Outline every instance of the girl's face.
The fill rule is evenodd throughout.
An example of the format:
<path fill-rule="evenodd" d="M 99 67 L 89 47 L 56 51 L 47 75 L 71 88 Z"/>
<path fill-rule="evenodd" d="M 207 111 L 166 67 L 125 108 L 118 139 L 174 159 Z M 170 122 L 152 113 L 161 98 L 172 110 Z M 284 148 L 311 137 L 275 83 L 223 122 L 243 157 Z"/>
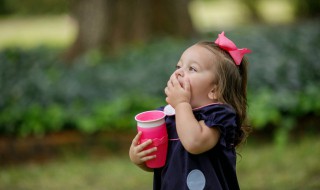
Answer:
<path fill-rule="evenodd" d="M 178 80 L 182 86 L 185 80 L 189 80 L 191 88 L 191 98 L 190 103 L 193 109 L 195 108 L 207 105 L 216 102 L 217 98 L 215 94 L 215 83 L 216 78 L 215 76 L 216 70 L 214 62 L 215 62 L 215 57 L 213 53 L 204 47 L 199 45 L 193 45 L 184 52 L 181 57 L 177 65 L 177 70 L 172 74 L 177 76 Z"/>

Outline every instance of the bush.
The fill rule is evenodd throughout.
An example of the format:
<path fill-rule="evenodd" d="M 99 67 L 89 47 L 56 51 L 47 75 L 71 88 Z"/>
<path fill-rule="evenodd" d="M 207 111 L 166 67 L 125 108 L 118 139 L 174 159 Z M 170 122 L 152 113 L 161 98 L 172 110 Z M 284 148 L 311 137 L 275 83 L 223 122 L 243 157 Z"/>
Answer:
<path fill-rule="evenodd" d="M 129 130 L 134 129 L 135 124 L 133 117 L 138 112 L 156 108 L 165 104 L 163 89 L 181 54 L 188 46 L 196 42 L 197 38 L 189 41 L 169 39 L 160 39 L 148 45 L 125 50 L 118 57 L 104 56 L 94 51 L 76 60 L 72 66 L 64 63 L 58 59 L 60 51 L 42 47 L 30 50 L 24 50 L 16 48 L 3 50 L 0 54 L 0 111 L 0 133 L 5 134 L 19 135 L 42 134 L 49 132 L 67 129 L 75 129 L 88 133 L 92 133 L 105 130 Z M 249 56 L 250 63 L 248 93 L 250 122 L 258 130 L 272 124 L 276 126 L 279 134 L 287 134 L 295 124 L 296 119 L 308 115 L 320 115 L 320 101 L 316 101 L 320 90 L 319 58 L 320 52 L 320 27 L 317 21 L 304 24 L 281 27 L 263 27 L 247 29 L 243 29 L 238 32 L 227 32 L 228 36 L 240 47 L 244 46 L 254 50 Z M 215 39 L 217 32 L 208 36 L 210 40 Z M 279 142 L 284 139 L 286 135 L 278 135 Z"/>
<path fill-rule="evenodd" d="M 314 116 L 316 117 L 320 115 L 320 101 L 317 100 L 319 96 L 320 76 L 319 70 L 320 68 L 319 60 L 320 46 L 320 25 L 316 22 L 307 22 L 297 25 L 278 27 L 263 27 L 258 30 L 249 33 L 246 38 L 241 40 L 249 42 L 254 52 L 250 58 L 249 93 L 249 115 L 251 123 L 257 130 L 270 126 L 275 126 L 275 141 L 280 146 L 287 142 L 289 132 L 295 127 L 304 130 L 310 126 L 303 125 L 297 127 L 297 119 L 307 116 Z M 313 123 L 314 127 L 318 127 Z"/>
<path fill-rule="evenodd" d="M 165 103 L 163 90 L 170 72 L 174 69 L 176 61 L 181 53 L 182 42 L 171 40 L 162 40 L 161 44 L 153 43 L 147 48 L 142 48 L 134 50 L 125 50 L 122 56 L 115 58 L 105 57 L 96 53 L 92 53 L 75 61 L 72 66 L 64 63 L 58 59 L 59 51 L 42 47 L 31 50 L 24 50 L 15 48 L 5 50 L 0 53 L 0 70 L 1 75 L 0 88 L 1 97 L 0 102 L 0 132 L 4 134 L 16 134 L 20 135 L 39 134 L 70 128 L 89 133 L 107 129 L 132 129 L 135 124 L 133 120 L 134 115 L 138 112 L 159 107 Z M 174 60 L 173 64 L 169 64 L 168 60 Z"/>
<path fill-rule="evenodd" d="M 320 70 L 319 58 L 320 48 L 320 25 L 315 22 L 308 22 L 304 24 L 284 27 L 275 27 L 263 28 L 251 34 L 254 38 L 247 37 L 254 51 L 251 58 L 249 82 L 249 112 L 252 124 L 256 127 L 261 128 L 271 123 L 283 129 L 292 127 L 297 118 L 311 114 L 316 115 L 320 115 L 320 102 L 316 100 L 319 98 L 320 74 L 318 71 Z"/>

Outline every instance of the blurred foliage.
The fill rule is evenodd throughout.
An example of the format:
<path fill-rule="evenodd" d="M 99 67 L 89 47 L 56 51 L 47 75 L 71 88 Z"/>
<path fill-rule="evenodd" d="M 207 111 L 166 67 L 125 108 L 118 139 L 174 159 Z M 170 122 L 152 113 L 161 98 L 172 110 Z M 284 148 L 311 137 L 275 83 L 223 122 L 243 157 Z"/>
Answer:
<path fill-rule="evenodd" d="M 3 50 L 0 54 L 0 97 L 0 133 L 24 135 L 35 134 L 42 134 L 67 128 L 77 129 L 81 131 L 89 133 L 105 129 L 129 129 L 136 125 L 132 119 L 137 112 L 155 108 L 164 104 L 164 95 L 163 90 L 170 72 L 174 69 L 176 61 L 182 52 L 182 47 L 187 47 L 178 41 L 162 39 L 146 47 L 136 48 L 132 50 L 123 50 L 123 54 L 117 57 L 106 57 L 96 52 L 92 52 L 85 56 L 76 60 L 72 66 L 62 62 L 59 58 L 60 51 L 41 47 L 31 50 L 25 50 L 14 48 Z M 169 67 L 168 60 L 172 62 Z"/>
<path fill-rule="evenodd" d="M 25 1 L 15 0 L 0 0 L 0 15 L 8 15 L 12 14 L 25 15 L 56 14 L 65 13 L 69 11 L 71 1 L 69 0 L 29 0 Z"/>
<path fill-rule="evenodd" d="M 242 44 L 250 43 L 254 52 L 251 57 L 249 81 L 249 118 L 252 125 L 257 128 L 264 128 L 270 124 L 276 126 L 275 137 L 276 144 L 281 148 L 287 142 L 289 133 L 294 127 L 298 127 L 302 131 L 309 127 L 308 125 L 297 126 L 297 119 L 307 116 L 320 116 L 319 88 L 320 84 L 320 73 L 318 72 L 320 68 L 319 60 L 320 56 L 320 25 L 318 21 L 310 22 L 304 21 L 304 23 L 299 25 L 284 26 L 262 27 L 244 36 L 245 38 L 241 38 Z"/>
<path fill-rule="evenodd" d="M 32 15 L 49 14 L 53 14 L 68 13 L 72 5 L 73 0 L 30 0 L 26 1 L 12 0 L 0 0 L 0 15 L 10 15 L 14 14 L 23 15 Z M 320 16 L 320 1 L 316 0 L 294 0 L 288 2 L 294 7 L 295 13 L 296 18 L 312 18 Z M 257 8 L 258 4 L 265 0 L 238 0 L 247 7 L 251 15 L 253 20 L 258 21 L 262 21 L 259 15 L 259 11 Z M 214 0 L 201 0 L 204 1 L 216 1 Z"/>
<path fill-rule="evenodd" d="M 42 47 L 30 50 L 24 50 L 17 48 L 4 49 L 0 54 L 0 133 L 10 135 L 39 135 L 49 132 L 67 129 L 74 129 L 87 133 L 92 133 L 107 130 L 133 130 L 135 126 L 134 115 L 138 112 L 156 108 L 165 104 L 163 89 L 181 54 L 190 45 L 194 43 L 199 39 L 193 39 L 189 41 L 165 38 L 155 40 L 146 46 L 139 45 L 123 50 L 118 56 L 106 56 L 94 51 L 74 61 L 72 65 L 63 63 L 59 58 L 60 50 Z M 263 26 L 246 28 L 233 32 L 226 31 L 228 36 L 240 47 L 246 46 L 254 51 L 249 55 L 250 69 L 248 89 L 250 122 L 258 130 L 267 127 L 271 124 L 277 127 L 276 140 L 281 143 L 285 141 L 286 135 L 295 125 L 297 118 L 309 115 L 320 116 L 320 104 L 318 100 L 320 92 L 320 63 L 320 22 L 305 22 L 297 25 L 270 27 Z M 206 36 L 211 40 L 216 38 L 217 31 Z"/>

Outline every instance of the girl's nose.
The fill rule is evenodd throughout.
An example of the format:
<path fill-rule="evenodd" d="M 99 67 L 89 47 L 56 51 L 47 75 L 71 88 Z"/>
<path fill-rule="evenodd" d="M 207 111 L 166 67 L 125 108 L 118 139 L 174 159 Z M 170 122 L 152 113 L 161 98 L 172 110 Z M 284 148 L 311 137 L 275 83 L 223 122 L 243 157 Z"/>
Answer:
<path fill-rule="evenodd" d="M 178 68 L 180 69 L 177 69 L 175 73 L 178 78 L 179 76 L 182 77 L 184 76 L 184 73 L 182 68 Z"/>

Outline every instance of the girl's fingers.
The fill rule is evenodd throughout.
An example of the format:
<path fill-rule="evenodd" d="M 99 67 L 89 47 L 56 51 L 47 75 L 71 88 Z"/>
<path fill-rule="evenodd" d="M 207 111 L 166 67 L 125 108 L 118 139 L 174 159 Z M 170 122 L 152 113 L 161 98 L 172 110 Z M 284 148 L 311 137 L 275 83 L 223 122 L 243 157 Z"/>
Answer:
<path fill-rule="evenodd" d="M 184 88 L 188 93 L 190 90 L 190 82 L 187 78 L 187 80 L 184 80 Z"/>
<path fill-rule="evenodd" d="M 157 156 L 153 155 L 149 155 L 151 154 L 156 151 L 157 151 L 157 147 L 153 147 L 145 150 L 145 148 L 152 144 L 152 140 L 150 139 L 140 144 L 139 143 L 142 133 L 140 130 L 138 133 L 132 141 L 131 147 L 129 152 L 130 158 L 134 163 L 139 164 L 143 163 L 144 162 L 155 158 Z"/>
<path fill-rule="evenodd" d="M 157 147 L 152 147 L 154 148 L 151 148 L 147 150 L 144 151 L 145 155 L 151 154 L 152 153 L 156 151 L 157 151 Z"/>
<path fill-rule="evenodd" d="M 143 162 L 156 158 L 156 155 L 148 155 L 156 151 L 157 149 L 158 148 L 154 147 L 152 148 L 151 148 L 147 150 L 140 152 L 140 155 L 139 155 L 141 159 L 142 163 Z"/>
<path fill-rule="evenodd" d="M 139 153 L 139 157 L 143 158 L 144 157 L 145 157 L 154 152 L 158 150 L 156 149 L 158 148 L 155 147 L 142 151 Z"/>
<path fill-rule="evenodd" d="M 178 79 L 178 76 L 172 76 L 171 81 L 171 82 L 174 88 L 175 87 L 181 88 L 182 87 L 183 88 L 182 84 L 183 85 L 182 83 L 181 85 Z"/>
<path fill-rule="evenodd" d="M 176 85 L 178 81 L 177 76 L 173 75 L 171 78 L 172 84 L 175 85 Z"/>
<path fill-rule="evenodd" d="M 152 156 L 148 156 L 141 158 L 141 161 L 144 162 L 151 160 L 156 158 L 156 155 L 150 155 Z"/>
<path fill-rule="evenodd" d="M 171 78 L 170 78 L 167 83 L 167 87 L 169 88 L 173 87 L 172 80 Z"/>
<path fill-rule="evenodd" d="M 167 96 L 165 100 L 168 104 L 170 104 L 170 100 Z"/>
<path fill-rule="evenodd" d="M 138 133 L 132 141 L 132 144 L 133 146 L 137 146 L 142 133 L 140 130 Z"/>
<path fill-rule="evenodd" d="M 177 81 L 177 77 L 179 77 L 175 74 L 172 74 L 168 82 L 170 85 L 170 86 L 175 87 L 176 83 L 175 81 Z"/>
<path fill-rule="evenodd" d="M 153 142 L 152 141 L 151 139 L 150 139 L 146 141 L 137 146 L 137 151 L 140 152 L 144 149 Z"/>

